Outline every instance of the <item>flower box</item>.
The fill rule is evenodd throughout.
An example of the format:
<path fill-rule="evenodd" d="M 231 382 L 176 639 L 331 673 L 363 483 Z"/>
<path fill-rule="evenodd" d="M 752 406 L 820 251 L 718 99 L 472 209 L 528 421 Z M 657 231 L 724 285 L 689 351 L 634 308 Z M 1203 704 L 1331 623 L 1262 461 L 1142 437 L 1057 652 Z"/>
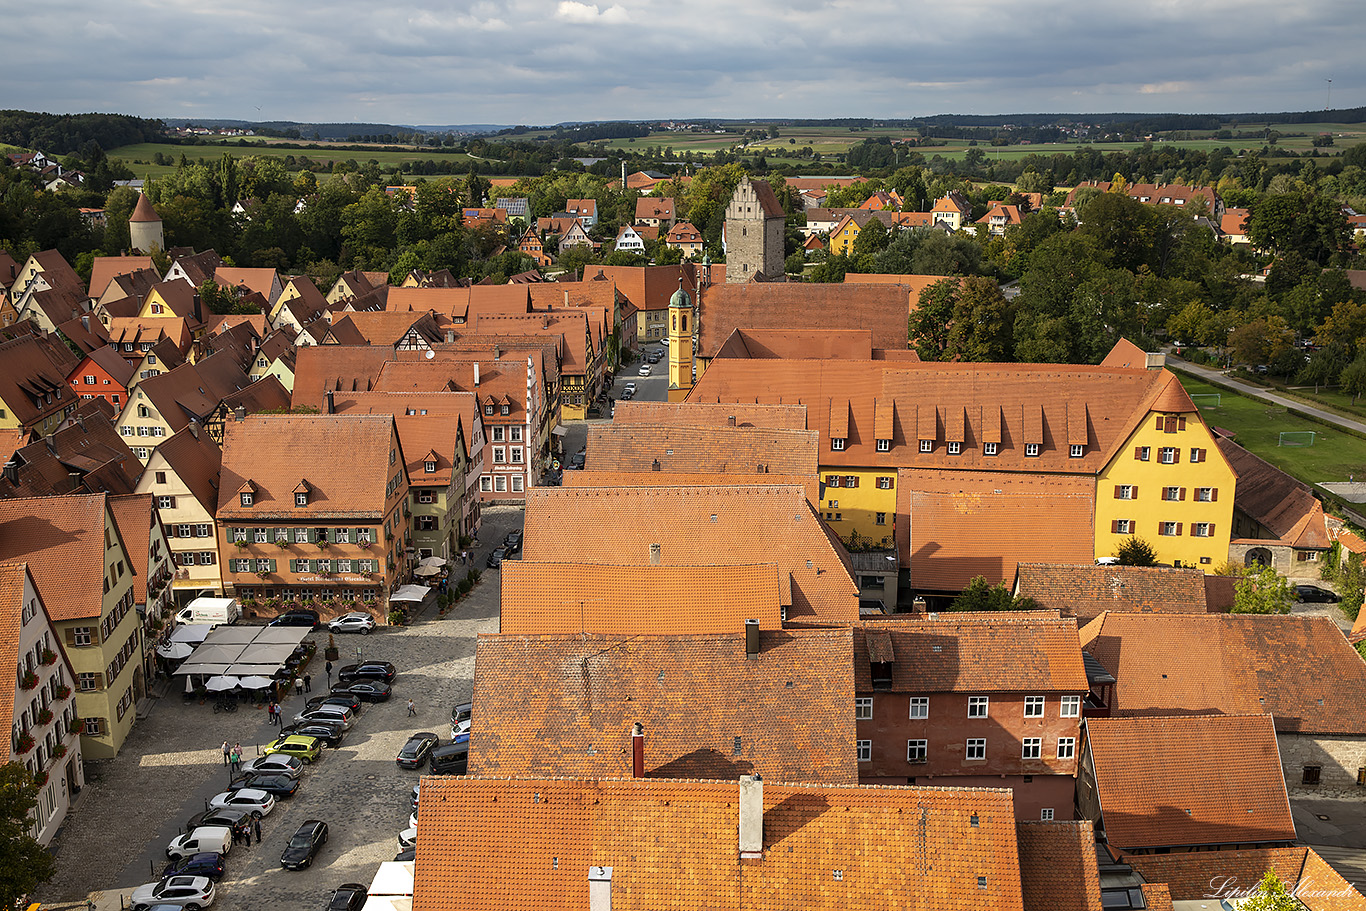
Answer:
<path fill-rule="evenodd" d="M 35 784 L 40 788 L 46 785 L 49 777 L 47 771 L 43 771 L 35 776 Z"/>
<path fill-rule="evenodd" d="M 16 753 L 21 754 L 26 753 L 34 747 L 35 741 L 31 734 L 25 733 L 20 736 L 16 748 Z"/>
<path fill-rule="evenodd" d="M 37 724 L 45 725 L 51 722 L 54 716 L 51 709 L 45 708 L 39 711 L 36 717 Z"/>
<path fill-rule="evenodd" d="M 69 698 L 72 692 L 71 688 L 64 684 L 57 686 L 56 695 L 56 699 L 61 700 Z"/>
<path fill-rule="evenodd" d="M 32 671 L 26 671 L 21 678 L 20 684 L 23 689 L 28 690 L 35 688 L 38 683 L 38 676 Z"/>
<path fill-rule="evenodd" d="M 65 756 L 68 751 L 68 749 L 65 743 L 58 744 L 53 753 L 55 758 L 59 759 Z"/>
<path fill-rule="evenodd" d="M 45 649 L 42 654 L 40 660 L 42 665 L 49 666 L 55 663 L 57 659 L 57 655 L 50 649 Z"/>

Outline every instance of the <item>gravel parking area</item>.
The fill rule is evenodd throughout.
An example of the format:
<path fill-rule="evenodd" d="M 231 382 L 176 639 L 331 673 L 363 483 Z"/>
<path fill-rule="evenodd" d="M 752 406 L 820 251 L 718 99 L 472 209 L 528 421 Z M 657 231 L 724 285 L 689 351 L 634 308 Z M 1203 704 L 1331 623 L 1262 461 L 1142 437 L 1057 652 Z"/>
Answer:
<path fill-rule="evenodd" d="M 471 699 L 476 634 L 498 630 L 499 572 L 482 567 L 486 556 L 508 531 L 522 528 L 522 508 L 486 508 L 476 560 L 484 575 L 475 590 L 440 619 L 432 597 L 407 627 L 379 629 L 367 636 L 338 634 L 339 667 L 355 660 L 357 647 L 366 659 L 391 661 L 399 669 L 390 701 L 367 705 L 339 748 L 325 749 L 322 759 L 305 770 L 297 796 L 280 802 L 262 822 L 263 843 L 233 847 L 214 908 L 280 911 L 323 907 L 333 887 L 347 881 L 368 885 L 381 861 L 392 860 L 398 850 L 397 833 L 408 825 L 410 791 L 421 773 L 398 769 L 393 759 L 411 732 L 429 729 L 449 741 L 451 706 Z M 59 872 L 34 896 L 52 908 L 93 898 L 100 911 L 117 909 L 133 886 L 152 880 L 166 862 L 164 848 L 189 818 L 229 783 L 220 748 L 222 741 L 240 742 L 248 759 L 275 736 L 264 711 L 245 706 L 234 713 L 214 714 L 212 703 L 185 703 L 174 690 L 137 724 L 116 760 L 86 764 L 88 782 L 54 845 Z M 311 868 L 295 872 L 279 867 L 279 856 L 299 824 L 312 817 L 329 823 L 330 839 Z M 327 689 L 322 650 L 328 640 L 325 628 L 311 635 L 320 648 L 310 667 L 315 695 Z M 287 722 L 302 709 L 303 698 L 292 696 L 282 705 Z M 407 718 L 407 700 L 414 699 L 418 716 Z"/>

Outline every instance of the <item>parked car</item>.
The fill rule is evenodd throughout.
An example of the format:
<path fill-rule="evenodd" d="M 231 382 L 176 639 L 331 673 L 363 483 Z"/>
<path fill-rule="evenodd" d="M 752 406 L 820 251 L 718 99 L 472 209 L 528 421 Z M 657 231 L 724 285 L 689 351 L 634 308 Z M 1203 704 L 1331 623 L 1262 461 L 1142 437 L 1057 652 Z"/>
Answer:
<path fill-rule="evenodd" d="M 417 840 L 417 829 L 414 827 L 410 827 L 401 831 L 398 836 L 398 842 L 401 850 L 414 848 Z"/>
<path fill-rule="evenodd" d="M 455 774 L 460 775 L 467 774 L 468 767 L 469 735 L 465 733 L 458 736 L 456 742 L 439 746 L 431 752 L 429 767 L 431 774 Z"/>
<path fill-rule="evenodd" d="M 298 757 L 281 753 L 276 753 L 255 758 L 244 763 L 242 767 L 242 774 L 285 774 L 296 778 L 300 776 L 304 762 Z"/>
<path fill-rule="evenodd" d="M 320 616 L 317 611 L 309 609 L 294 609 L 281 613 L 268 625 L 277 627 L 282 626 L 317 628 L 320 624 Z"/>
<path fill-rule="evenodd" d="M 392 696 L 392 689 L 391 685 L 381 680 L 360 679 L 344 686 L 340 686 L 332 691 L 333 696 L 348 696 L 362 702 L 385 702 Z"/>
<path fill-rule="evenodd" d="M 171 862 L 163 870 L 161 876 L 162 880 L 176 875 L 199 876 L 205 877 L 216 882 L 220 880 L 224 874 L 224 860 L 222 854 L 215 852 L 200 852 Z"/>
<path fill-rule="evenodd" d="M 399 862 L 408 862 L 415 861 L 415 847 L 399 851 L 395 856 L 394 861 Z"/>
<path fill-rule="evenodd" d="M 396 763 L 400 768 L 411 769 L 417 769 L 426 763 L 432 752 L 439 744 L 439 736 L 432 732 L 419 732 L 412 735 L 400 750 L 396 758 Z"/>
<path fill-rule="evenodd" d="M 628 381 L 625 385 L 623 391 L 632 395 L 634 395 L 637 389 L 637 385 L 635 381 Z"/>
<path fill-rule="evenodd" d="M 324 703 L 316 708 L 302 712 L 294 717 L 294 723 L 305 723 L 315 721 L 335 722 L 340 723 L 344 730 L 349 730 L 353 725 L 357 716 L 353 710 L 343 705 Z"/>
<path fill-rule="evenodd" d="M 338 633 L 355 632 L 365 635 L 370 633 L 376 626 L 376 622 L 372 616 L 363 612 L 350 612 L 330 621 L 328 625 L 331 632 Z"/>
<path fill-rule="evenodd" d="M 224 827 L 237 832 L 239 836 L 244 836 L 255 820 L 249 811 L 232 808 L 208 809 L 191 817 L 185 828 L 188 833 L 203 827 Z M 220 851 L 216 846 L 196 849 L 185 853 L 197 853 L 201 851 Z"/>
<path fill-rule="evenodd" d="M 216 809 L 237 809 L 249 812 L 257 819 L 269 814 L 275 803 L 275 798 L 268 792 L 254 788 L 241 788 L 220 793 L 209 799 L 209 807 Z"/>
<path fill-rule="evenodd" d="M 281 856 L 281 866 L 286 869 L 299 870 L 310 866 L 322 846 L 328 839 L 328 825 L 324 822 L 313 818 L 304 822 L 292 837 Z"/>
<path fill-rule="evenodd" d="M 464 733 L 468 733 L 472 725 L 472 703 L 467 702 L 456 705 L 451 712 L 451 737 L 455 738 Z"/>
<path fill-rule="evenodd" d="M 277 799 L 288 799 L 296 793 L 299 786 L 299 779 L 283 774 L 247 774 L 234 779 L 229 786 L 229 790 L 253 789 L 266 792 Z"/>
<path fill-rule="evenodd" d="M 1341 601 L 1341 596 L 1333 592 L 1311 584 L 1295 585 L 1295 594 L 1298 601 L 1312 603 L 1337 603 Z"/>
<path fill-rule="evenodd" d="M 344 729 L 339 725 L 326 721 L 314 721 L 296 724 L 281 728 L 280 734 L 285 736 L 296 735 L 313 737 L 321 741 L 330 748 L 336 748 L 340 746 L 344 737 Z"/>
<path fill-rule="evenodd" d="M 173 876 L 163 880 L 138 886 L 133 890 L 130 900 L 133 911 L 146 911 L 154 905 L 170 905 L 189 911 L 197 911 L 212 904 L 216 894 L 214 883 L 205 876 Z"/>
<path fill-rule="evenodd" d="M 263 751 L 266 755 L 281 754 L 299 759 L 306 763 L 316 762 L 321 753 L 321 742 L 313 737 L 297 735 L 287 735 L 280 737 L 265 747 Z"/>
<path fill-rule="evenodd" d="M 337 671 L 338 684 L 345 685 L 355 680 L 366 679 L 378 679 L 391 684 L 396 676 L 396 669 L 392 663 L 381 661 L 369 661 L 356 664 L 345 665 Z"/>
<path fill-rule="evenodd" d="M 411 793 L 411 810 L 415 813 L 419 806 L 420 786 L 418 785 L 413 785 Z"/>
<path fill-rule="evenodd" d="M 486 565 L 491 568 L 498 568 L 506 558 L 506 550 L 502 547 L 497 547 L 489 555 L 486 561 Z"/>
<path fill-rule="evenodd" d="M 652 375 L 652 365 L 648 362 L 641 365 L 638 371 L 638 376 L 645 377 Z"/>
<path fill-rule="evenodd" d="M 506 535 L 503 544 L 508 553 L 515 553 L 520 551 L 523 539 L 523 531 L 514 530 Z"/>
<path fill-rule="evenodd" d="M 633 398 L 636 390 L 634 384 L 627 384 L 620 395 L 618 400 L 629 400 Z"/>
<path fill-rule="evenodd" d="M 345 883 L 335 889 L 327 907 L 325 911 L 358 911 L 366 902 L 368 895 L 368 890 L 366 886 L 355 883 Z"/>
<path fill-rule="evenodd" d="M 204 825 L 176 837 L 166 846 L 165 853 L 172 860 L 178 860 L 202 853 L 214 853 L 224 855 L 230 852 L 233 845 L 233 836 L 231 828 L 227 826 L 218 826 Z"/>
<path fill-rule="evenodd" d="M 335 705 L 350 708 L 355 714 L 360 714 L 362 710 L 362 701 L 356 696 L 345 692 L 336 687 L 332 692 L 311 698 L 305 703 L 305 711 L 311 711 L 325 705 Z"/>

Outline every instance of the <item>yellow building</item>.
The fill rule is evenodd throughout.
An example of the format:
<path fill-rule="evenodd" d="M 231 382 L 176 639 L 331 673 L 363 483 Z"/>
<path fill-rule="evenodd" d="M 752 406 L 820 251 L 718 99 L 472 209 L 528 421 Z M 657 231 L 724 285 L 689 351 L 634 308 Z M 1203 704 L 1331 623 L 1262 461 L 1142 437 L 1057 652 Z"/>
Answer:
<path fill-rule="evenodd" d="M 668 315 L 669 363 L 669 402 L 683 401 L 694 383 L 693 360 L 694 345 L 693 340 L 693 301 L 684 289 L 681 277 L 678 289 L 670 299 Z"/>

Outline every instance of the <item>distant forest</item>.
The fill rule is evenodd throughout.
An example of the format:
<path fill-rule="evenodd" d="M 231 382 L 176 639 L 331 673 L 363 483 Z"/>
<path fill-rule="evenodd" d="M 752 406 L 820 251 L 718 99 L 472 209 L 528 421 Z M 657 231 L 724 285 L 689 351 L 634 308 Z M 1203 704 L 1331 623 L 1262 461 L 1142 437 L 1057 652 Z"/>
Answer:
<path fill-rule="evenodd" d="M 12 110 L 0 110 L 0 142 L 57 155 L 69 154 L 79 151 L 93 140 L 104 150 L 137 143 L 163 141 L 166 130 L 165 122 L 125 115 L 92 113 L 59 115 Z"/>

